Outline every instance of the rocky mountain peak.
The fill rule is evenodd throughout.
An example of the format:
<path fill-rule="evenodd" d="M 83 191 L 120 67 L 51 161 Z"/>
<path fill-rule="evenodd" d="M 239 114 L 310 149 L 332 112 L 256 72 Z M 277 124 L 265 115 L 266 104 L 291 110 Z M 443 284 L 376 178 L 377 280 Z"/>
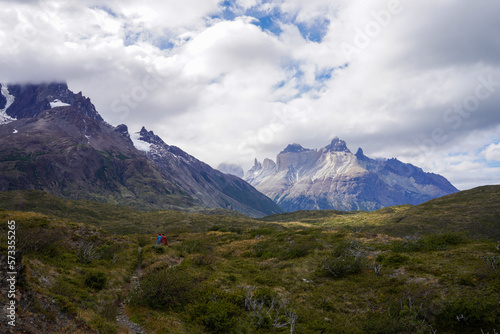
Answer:
<path fill-rule="evenodd" d="M 357 159 L 362 161 L 365 160 L 369 159 L 369 158 L 365 156 L 363 151 L 362 148 L 358 148 L 357 153 L 356 151 L 355 155 L 357 158 Z"/>
<path fill-rule="evenodd" d="M 265 158 L 262 165 L 263 169 L 267 170 L 271 170 L 275 168 L 276 167 L 276 163 L 272 160 L 267 158 Z"/>
<path fill-rule="evenodd" d="M 162 145 L 166 145 L 166 143 L 158 136 L 152 131 L 147 131 L 147 129 L 143 126 L 140 131 L 139 133 L 140 137 L 139 139 L 146 142 L 151 144 Z"/>
<path fill-rule="evenodd" d="M 342 152 L 351 153 L 349 149 L 347 148 L 346 143 L 345 141 L 341 140 L 337 137 L 334 137 L 329 145 L 325 147 L 326 151 L 333 152 Z"/>
<path fill-rule="evenodd" d="M 17 119 L 35 117 L 44 111 L 55 107 L 66 106 L 71 106 L 77 111 L 91 118 L 100 121 L 104 121 L 98 113 L 89 98 L 84 97 L 81 92 L 76 94 L 69 90 L 66 82 L 54 82 L 52 83 L 43 83 L 33 84 L 29 83 L 21 84 L 2 84 L 2 95 L 5 97 L 4 93 L 8 92 L 13 99 L 12 103 L 5 111 L 8 116 Z"/>
<path fill-rule="evenodd" d="M 308 151 L 308 149 L 303 148 L 300 144 L 294 143 L 295 144 L 290 144 L 279 154 L 290 153 L 299 153 L 304 151 Z"/>
<path fill-rule="evenodd" d="M 132 144 L 132 142 L 128 129 L 127 125 L 123 124 L 120 124 L 114 128 L 114 131 L 119 133 L 129 144 Z"/>

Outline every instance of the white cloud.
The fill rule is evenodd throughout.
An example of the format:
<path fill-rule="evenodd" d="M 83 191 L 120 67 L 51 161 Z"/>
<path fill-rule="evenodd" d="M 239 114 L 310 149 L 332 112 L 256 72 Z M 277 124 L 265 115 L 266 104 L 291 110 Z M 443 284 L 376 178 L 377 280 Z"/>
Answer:
<path fill-rule="evenodd" d="M 500 143 L 496 143 L 498 144 L 491 144 L 486 147 L 484 154 L 485 152 L 485 157 L 488 162 L 500 162 Z"/>
<path fill-rule="evenodd" d="M 498 1 L 486 0 L 474 4 L 445 1 L 400 1 L 400 6 L 392 6 L 395 1 L 337 0 L 302 0 L 280 1 L 240 0 L 232 8 L 235 19 L 224 20 L 223 2 L 214 0 L 164 1 L 109 0 L 61 1 L 0 1 L 0 43 L 3 47 L 0 51 L 1 81 L 67 80 L 71 88 L 90 97 L 106 120 L 112 124 L 127 123 L 134 132 L 143 125 L 161 136 L 167 143 L 176 145 L 216 167 L 223 160 L 251 164 L 253 157 L 273 157 L 289 143 L 296 142 L 311 148 L 325 146 L 333 136 L 340 136 L 354 152 L 360 145 L 368 156 L 396 157 L 444 175 L 462 188 L 493 182 L 498 178 L 498 170 L 486 162 L 498 159 L 500 85 L 499 40 L 500 25 L 495 15 L 500 8 Z M 271 15 L 282 31 L 277 35 L 259 28 L 251 14 Z M 319 42 L 304 38 L 319 21 L 324 32 Z M 345 45 L 352 45 L 354 52 L 346 56 Z M 454 108 L 466 104 L 470 110 Z M 466 172 L 471 168 L 478 171 L 473 174 Z"/>

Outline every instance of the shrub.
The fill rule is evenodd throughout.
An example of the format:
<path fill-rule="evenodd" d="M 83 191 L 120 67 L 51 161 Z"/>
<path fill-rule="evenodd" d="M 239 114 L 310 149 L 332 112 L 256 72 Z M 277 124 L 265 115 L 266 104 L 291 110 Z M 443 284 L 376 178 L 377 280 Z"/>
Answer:
<path fill-rule="evenodd" d="M 79 256 L 78 257 L 77 261 L 83 263 L 87 264 L 92 262 L 92 261 L 96 259 L 100 259 L 104 253 L 103 250 L 97 250 L 96 244 L 92 242 L 87 241 L 82 244 L 79 248 L 77 256 Z"/>
<path fill-rule="evenodd" d="M 194 255 L 192 259 L 193 264 L 197 265 L 198 266 L 210 265 L 216 262 L 216 256 L 212 248 L 208 248 L 203 252 L 199 254 Z"/>
<path fill-rule="evenodd" d="M 298 236 L 285 236 L 285 240 L 279 241 L 281 240 L 273 239 L 259 242 L 253 246 L 255 256 L 265 259 L 274 258 L 278 258 L 282 260 L 290 260 L 307 256 L 310 252 L 319 247 L 319 243 L 315 240 L 312 240 L 308 237 Z"/>
<path fill-rule="evenodd" d="M 132 304 L 147 306 L 155 309 L 164 310 L 171 308 L 179 308 L 185 306 L 193 300 L 196 294 L 196 279 L 177 267 L 174 268 L 165 268 L 144 274 L 140 282 L 139 287 L 132 292 L 130 302 Z"/>
<path fill-rule="evenodd" d="M 360 249 L 360 243 L 353 241 L 344 241 L 337 244 L 332 250 L 332 254 L 323 259 L 321 263 L 322 269 L 326 275 L 336 278 L 341 278 L 361 272 L 364 262 L 364 257 Z"/>
<path fill-rule="evenodd" d="M 137 241 L 139 246 L 142 247 L 143 247 L 151 243 L 151 238 L 147 235 L 141 234 L 137 236 Z"/>
<path fill-rule="evenodd" d="M 197 240 L 184 240 L 180 246 L 176 246 L 178 247 L 180 252 L 183 253 L 187 253 L 189 254 L 202 252 L 206 247 L 201 241 Z"/>
<path fill-rule="evenodd" d="M 115 321 L 118 314 L 118 308 L 114 300 L 107 300 L 102 303 L 99 308 L 100 315 L 104 318 L 113 321 L 114 319 Z"/>
<path fill-rule="evenodd" d="M 159 245 L 158 246 L 154 246 L 153 248 L 156 254 L 164 254 L 165 252 L 165 248 L 163 246 Z"/>
<path fill-rule="evenodd" d="M 472 329 L 477 329 L 490 326 L 498 325 L 498 300 L 494 298 L 487 298 L 470 294 L 446 301 L 443 308 L 436 318 L 436 324 L 439 328 L 444 330 L 455 329 L 465 332 L 465 331 L 472 332 Z"/>
<path fill-rule="evenodd" d="M 98 333 L 105 334 L 114 334 L 118 333 L 116 325 L 108 320 L 100 316 L 94 316 L 92 320 L 91 321 L 91 325 L 96 329 L 97 329 Z"/>
<path fill-rule="evenodd" d="M 254 238 L 261 235 L 269 235 L 274 233 L 276 231 L 272 228 L 268 227 L 258 227 L 260 228 L 251 229 L 249 232 L 252 238 Z"/>
<path fill-rule="evenodd" d="M 60 229 L 36 227 L 37 228 L 21 228 L 19 232 L 20 237 L 18 244 L 18 248 L 27 252 L 40 253 L 52 257 L 56 256 L 59 251 L 58 247 L 65 247 L 66 243 L 64 235 Z"/>
<path fill-rule="evenodd" d="M 407 252 L 430 251 L 446 250 L 449 246 L 453 246 L 463 244 L 469 242 L 468 238 L 462 233 L 451 232 L 447 233 L 428 235 L 421 238 L 415 237 L 406 238 L 406 240 L 393 243 L 392 250 L 394 252 Z"/>
<path fill-rule="evenodd" d="M 397 253 L 393 253 L 388 255 L 382 254 L 380 254 L 377 258 L 377 262 L 379 262 L 390 267 L 398 267 L 407 263 L 410 261 L 410 257 L 406 255 L 404 255 Z"/>
<path fill-rule="evenodd" d="M 87 273 L 84 280 L 85 286 L 89 287 L 90 288 L 98 290 L 102 290 L 105 286 L 107 282 L 107 277 L 105 273 L 101 272 L 97 271 L 99 272 L 91 272 Z"/>
<path fill-rule="evenodd" d="M 200 319 L 202 324 L 207 328 L 207 330 L 213 333 L 229 333 L 235 328 L 238 321 L 238 317 L 242 310 L 236 305 L 227 300 L 209 300 L 203 307 L 203 314 Z"/>
<path fill-rule="evenodd" d="M 443 250 L 448 248 L 448 246 L 453 246 L 468 243 L 468 238 L 464 234 L 460 233 L 451 232 L 447 233 L 433 235 L 429 235 L 421 239 L 421 241 L 425 250 L 433 251 L 436 250 Z"/>

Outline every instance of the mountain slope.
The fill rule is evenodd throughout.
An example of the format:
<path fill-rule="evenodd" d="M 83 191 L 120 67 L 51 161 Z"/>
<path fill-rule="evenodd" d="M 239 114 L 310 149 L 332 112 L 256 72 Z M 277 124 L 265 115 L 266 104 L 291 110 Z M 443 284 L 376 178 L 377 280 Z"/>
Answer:
<path fill-rule="evenodd" d="M 272 199 L 286 211 L 307 210 L 323 210 L 330 209 L 351 211 L 356 210 L 374 210 L 388 206 L 404 204 L 419 204 L 431 199 L 459 191 L 443 177 L 435 174 L 423 172 L 420 168 L 392 159 L 384 161 L 374 160 L 365 156 L 360 148 L 354 155 L 342 140 L 335 138 L 329 145 L 318 150 L 307 149 L 297 144 L 290 145 L 278 154 L 276 162 L 266 158 L 262 164 L 256 160 L 254 165 L 245 175 L 245 180 Z"/>
<path fill-rule="evenodd" d="M 268 198 L 243 180 L 235 176 L 226 174 L 214 169 L 183 151 L 177 147 L 168 145 L 160 138 L 151 131 L 147 131 L 143 126 L 135 143 L 146 149 L 146 156 L 157 164 L 163 172 L 169 175 L 175 175 L 177 184 L 187 193 L 191 194 L 206 207 L 212 208 L 221 207 L 246 213 L 252 216 L 261 216 L 263 212 L 277 213 L 283 211 Z"/>
<path fill-rule="evenodd" d="M 119 132 L 101 122 L 79 113 L 72 107 L 58 107 L 41 112 L 35 118 L 22 118 L 0 127 L 0 191 L 36 189 L 46 191 L 57 196 L 75 199 L 88 199 L 118 204 L 154 208 L 169 205 L 183 206 L 196 205 L 195 201 L 171 180 L 165 178 L 155 165 L 134 148 L 131 142 L 127 142 Z"/>
<path fill-rule="evenodd" d="M 3 123 L 0 127 L 0 191 L 13 190 L 43 190 L 57 196 L 74 199 L 85 199 L 130 206 L 142 209 L 189 208 L 195 207 L 232 209 L 254 216 L 262 216 L 282 211 L 278 206 L 241 179 L 218 172 L 177 148 L 168 146 L 158 137 L 151 133 L 155 140 L 156 154 L 146 154 L 135 147 L 125 124 L 114 127 L 104 122 L 88 98 L 70 91 L 65 83 L 34 85 L 1 85 L 1 95 L 5 98 L 0 102 Z"/>

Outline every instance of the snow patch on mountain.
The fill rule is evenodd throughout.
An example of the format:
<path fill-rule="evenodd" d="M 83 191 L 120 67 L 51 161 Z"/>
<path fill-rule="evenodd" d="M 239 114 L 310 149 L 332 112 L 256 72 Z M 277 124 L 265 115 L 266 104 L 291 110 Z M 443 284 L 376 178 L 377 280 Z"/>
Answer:
<path fill-rule="evenodd" d="M 11 117 L 6 114 L 7 109 L 11 106 L 15 99 L 14 95 L 10 95 L 10 93 L 6 84 L 2 83 L 0 84 L 1 88 L 1 92 L 2 96 L 4 96 L 6 100 L 6 103 L 3 109 L 0 109 L 0 124 L 6 124 L 16 120 L 16 119 Z"/>
<path fill-rule="evenodd" d="M 53 100 L 55 101 L 50 102 L 50 104 L 51 108 L 67 106 L 71 106 L 70 104 L 66 103 L 63 102 L 58 99 Z"/>
<path fill-rule="evenodd" d="M 131 139 L 134 145 L 138 150 L 148 152 L 152 149 L 151 148 L 152 144 L 149 143 L 140 139 L 141 136 L 139 132 L 135 132 L 130 135 L 130 139 Z"/>

